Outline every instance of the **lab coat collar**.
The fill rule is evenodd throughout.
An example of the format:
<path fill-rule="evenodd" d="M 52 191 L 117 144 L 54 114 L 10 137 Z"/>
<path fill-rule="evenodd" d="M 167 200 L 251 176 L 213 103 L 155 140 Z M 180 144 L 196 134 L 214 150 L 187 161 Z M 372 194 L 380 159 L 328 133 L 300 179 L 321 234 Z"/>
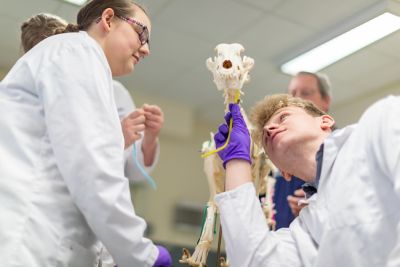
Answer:
<path fill-rule="evenodd" d="M 321 188 L 321 183 L 323 183 L 324 179 L 331 170 L 335 162 L 337 155 L 344 144 L 348 140 L 350 136 L 353 132 L 357 125 L 358 124 L 354 124 L 338 130 L 336 130 L 329 135 L 324 141 L 324 147 L 322 164 L 320 172 L 320 177 L 317 185 Z"/>
<path fill-rule="evenodd" d="M 340 149 L 351 134 L 356 126 L 357 125 L 352 125 L 333 132 L 324 140 L 316 154 L 316 161 L 317 165 L 316 176 L 314 181 L 310 183 L 305 183 L 302 187 L 306 195 L 307 199 L 317 192 L 321 177 L 325 177 L 328 172 L 332 167 L 335 161 L 336 156 Z"/>
<path fill-rule="evenodd" d="M 320 148 L 319 149 L 316 154 L 316 157 L 315 157 L 317 165 L 316 176 L 313 182 L 303 184 L 302 189 L 304 190 L 306 199 L 310 198 L 313 194 L 317 193 L 318 186 L 320 178 L 321 172 L 322 162 L 323 158 L 324 144 L 321 144 Z"/>

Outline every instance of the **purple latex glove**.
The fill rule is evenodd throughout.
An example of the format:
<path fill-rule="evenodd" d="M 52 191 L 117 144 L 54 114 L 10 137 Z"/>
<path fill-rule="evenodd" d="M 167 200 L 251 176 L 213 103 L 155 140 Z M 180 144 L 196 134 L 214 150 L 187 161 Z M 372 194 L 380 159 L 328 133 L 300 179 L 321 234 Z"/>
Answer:
<path fill-rule="evenodd" d="M 224 149 L 218 152 L 219 155 L 223 162 L 223 167 L 225 168 L 227 162 L 233 159 L 242 159 L 248 161 L 251 165 L 250 152 L 250 136 L 246 124 L 240 111 L 240 108 L 238 104 L 229 104 L 229 108 L 230 112 L 225 115 L 225 119 L 226 123 L 220 125 L 218 131 L 215 135 L 214 138 L 217 149 L 225 144 L 228 135 L 230 119 L 233 118 L 232 130 L 229 143 Z"/>
<path fill-rule="evenodd" d="M 172 259 L 170 254 L 166 248 L 162 246 L 158 245 L 155 246 L 159 249 L 159 254 L 153 266 L 154 267 L 171 267 L 172 265 Z"/>

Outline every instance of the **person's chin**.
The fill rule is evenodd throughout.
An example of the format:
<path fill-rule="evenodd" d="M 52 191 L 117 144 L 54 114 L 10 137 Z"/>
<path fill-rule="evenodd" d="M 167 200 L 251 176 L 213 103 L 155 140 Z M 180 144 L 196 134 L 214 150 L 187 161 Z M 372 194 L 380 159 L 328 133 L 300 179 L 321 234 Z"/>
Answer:
<path fill-rule="evenodd" d="M 134 65 L 130 65 L 132 64 L 125 66 L 125 67 L 112 72 L 112 76 L 114 77 L 118 77 L 127 75 L 133 72 L 134 68 Z"/>
<path fill-rule="evenodd" d="M 135 67 L 135 65 L 133 64 L 129 66 L 129 72 L 127 73 L 132 73 L 134 71 Z"/>
<path fill-rule="evenodd" d="M 135 68 L 135 65 L 133 64 L 127 64 L 127 65 L 124 69 L 124 74 L 121 75 L 127 75 L 133 72 Z"/>
<path fill-rule="evenodd" d="M 129 73 L 134 71 L 135 66 L 137 63 L 137 62 L 136 58 L 132 57 L 132 61 L 131 61 L 128 63 Z"/>
<path fill-rule="evenodd" d="M 274 148 L 275 153 L 276 153 L 284 158 L 285 158 L 286 153 L 288 153 L 290 146 L 290 140 L 286 138 L 280 138 L 279 142 L 276 142 Z"/>
<path fill-rule="evenodd" d="M 272 147 L 275 149 L 279 149 L 283 146 L 285 141 L 281 133 L 279 133 L 275 135 L 272 141 Z"/>

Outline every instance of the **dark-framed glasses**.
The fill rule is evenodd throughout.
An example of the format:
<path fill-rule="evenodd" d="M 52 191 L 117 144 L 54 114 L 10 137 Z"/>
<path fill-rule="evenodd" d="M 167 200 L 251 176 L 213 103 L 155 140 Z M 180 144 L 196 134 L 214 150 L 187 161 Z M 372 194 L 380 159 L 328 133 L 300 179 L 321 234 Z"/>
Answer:
<path fill-rule="evenodd" d="M 143 24 L 132 18 L 125 17 L 121 16 L 116 16 L 119 18 L 127 22 L 132 25 L 136 25 L 140 27 L 141 30 L 140 31 L 136 31 L 138 34 L 141 45 L 149 44 L 149 31 L 146 25 Z"/>

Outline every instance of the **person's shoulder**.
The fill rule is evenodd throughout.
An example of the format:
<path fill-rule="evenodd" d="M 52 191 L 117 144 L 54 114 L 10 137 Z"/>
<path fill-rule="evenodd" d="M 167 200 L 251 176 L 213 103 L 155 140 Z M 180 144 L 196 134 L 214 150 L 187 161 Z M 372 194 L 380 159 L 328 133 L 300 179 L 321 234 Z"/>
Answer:
<path fill-rule="evenodd" d="M 375 120 L 384 120 L 389 117 L 394 113 L 399 112 L 400 108 L 400 96 L 389 95 L 389 96 L 379 100 L 370 106 L 363 114 L 360 119 L 360 124 L 362 124 L 367 123 L 365 124 L 371 123 Z"/>
<path fill-rule="evenodd" d="M 51 64 L 57 64 L 68 67 L 67 64 L 76 64 L 72 67 L 79 69 L 85 68 L 86 69 L 92 69 L 92 71 L 100 66 L 109 72 L 109 65 L 103 50 L 98 42 L 90 36 L 84 31 L 76 32 L 58 34 L 45 39 L 28 52 L 29 54 L 27 60 L 34 63 L 41 62 L 45 64 L 42 66 L 51 66 Z M 82 64 L 77 64 L 78 61 Z"/>
<path fill-rule="evenodd" d="M 39 50 L 50 51 L 54 49 L 59 49 L 62 47 L 70 46 L 71 44 L 79 42 L 80 41 L 77 40 L 82 39 L 79 34 L 80 33 L 74 32 L 72 33 L 67 33 L 57 34 L 46 38 L 40 42 L 34 47 L 33 46 L 32 50 Z"/>
<path fill-rule="evenodd" d="M 57 34 L 49 37 L 45 39 L 36 45 L 32 50 L 36 51 L 32 53 L 34 53 L 63 56 L 64 55 L 69 56 L 70 53 L 75 54 L 79 54 L 83 53 L 87 54 L 90 50 L 97 54 L 103 54 L 100 45 L 91 37 L 84 31 L 79 32 L 73 32 Z"/>
<path fill-rule="evenodd" d="M 130 97 L 130 94 L 127 88 L 120 82 L 116 80 L 113 80 L 113 86 L 115 95 L 123 98 L 124 97 Z"/>
<path fill-rule="evenodd" d="M 393 107 L 398 107 L 400 102 L 400 95 L 396 96 L 394 95 L 390 95 L 386 97 L 377 101 L 369 107 L 367 111 L 372 109 L 373 110 L 385 109 Z"/>
<path fill-rule="evenodd" d="M 351 124 L 341 128 L 334 130 L 329 137 L 329 138 L 338 139 L 345 139 L 349 137 L 358 127 L 359 125 L 359 123 L 354 123 L 356 124 Z"/>
<path fill-rule="evenodd" d="M 113 80 L 113 86 L 115 91 L 125 92 L 128 93 L 128 91 L 124 85 L 120 82 L 116 80 Z"/>

